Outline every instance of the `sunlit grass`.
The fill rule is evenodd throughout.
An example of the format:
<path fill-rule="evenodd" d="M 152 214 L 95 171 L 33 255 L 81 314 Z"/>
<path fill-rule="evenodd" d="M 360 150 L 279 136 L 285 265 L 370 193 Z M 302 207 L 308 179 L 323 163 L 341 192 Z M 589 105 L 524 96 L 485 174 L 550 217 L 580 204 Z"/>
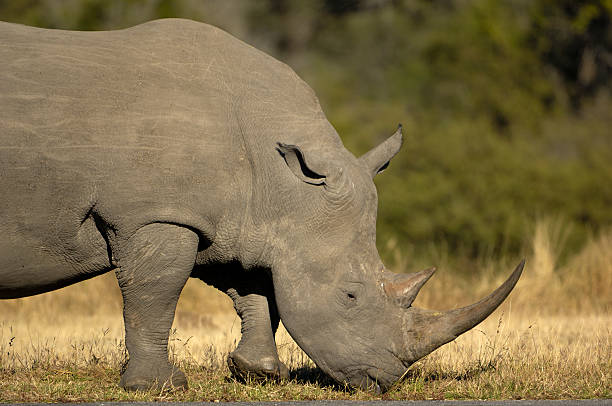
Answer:
<path fill-rule="evenodd" d="M 225 359 L 239 339 L 240 324 L 227 297 L 196 280 L 189 282 L 181 297 L 171 338 L 171 353 L 176 363 L 187 373 L 190 387 L 187 391 L 159 391 L 128 393 L 118 387 L 119 373 L 126 359 L 119 290 L 112 274 L 37 297 L 0 301 L 0 402 L 59 401 L 165 400 L 172 401 L 340 399 L 426 399 L 573 398 L 612 397 L 612 233 L 604 233 L 590 241 L 579 254 L 559 264 L 560 230 L 549 223 L 541 223 L 536 230 L 523 276 L 506 302 L 482 324 L 413 365 L 402 382 L 383 395 L 351 390 L 330 381 L 297 346 L 282 327 L 277 336 L 280 358 L 292 369 L 289 382 L 237 382 L 230 378 Z M 414 305 L 427 308 L 446 309 L 467 304 L 485 295 L 501 283 L 517 262 L 517 258 L 476 260 L 474 277 L 459 279 L 445 263 L 438 264 L 441 270 L 424 288 Z"/>

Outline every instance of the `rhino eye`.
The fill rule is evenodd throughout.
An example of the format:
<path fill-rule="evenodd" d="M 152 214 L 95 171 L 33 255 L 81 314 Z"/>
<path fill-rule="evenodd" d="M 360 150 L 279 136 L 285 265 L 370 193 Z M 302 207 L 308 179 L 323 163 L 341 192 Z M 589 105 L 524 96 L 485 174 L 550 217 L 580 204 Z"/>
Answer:
<path fill-rule="evenodd" d="M 354 307 L 358 305 L 360 301 L 359 299 L 364 291 L 364 286 L 362 282 L 349 281 L 343 283 L 336 292 L 336 299 L 341 306 L 345 308 L 350 308 Z"/>
<path fill-rule="evenodd" d="M 356 306 L 358 303 L 358 295 L 356 291 L 351 290 L 341 289 L 337 298 L 339 303 L 344 307 L 346 308 L 350 308 Z"/>

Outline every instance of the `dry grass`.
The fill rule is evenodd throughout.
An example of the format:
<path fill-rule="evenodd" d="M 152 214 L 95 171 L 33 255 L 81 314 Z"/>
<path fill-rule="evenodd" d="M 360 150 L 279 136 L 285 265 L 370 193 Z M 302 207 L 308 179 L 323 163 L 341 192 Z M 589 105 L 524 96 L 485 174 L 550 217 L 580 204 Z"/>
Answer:
<path fill-rule="evenodd" d="M 544 221 L 536 229 L 525 273 L 507 302 L 480 326 L 413 365 L 402 383 L 382 396 L 360 391 L 352 391 L 330 382 L 296 346 L 286 332 L 280 331 L 278 337 L 281 358 L 292 368 L 291 381 L 283 383 L 238 383 L 229 378 L 225 358 L 239 338 L 240 324 L 227 297 L 197 281 L 189 281 L 180 300 L 171 343 L 173 356 L 189 376 L 189 391 L 126 393 L 117 386 L 120 368 L 125 359 L 120 296 L 114 276 L 110 274 L 55 292 L 30 298 L 0 301 L 0 402 L 51 401 L 171 400 L 175 401 L 210 400 L 372 399 L 468 398 L 473 399 L 512 398 L 569 398 L 612 397 L 612 232 L 604 233 L 590 241 L 579 254 L 560 265 L 557 258 L 563 247 L 562 229 Z M 439 274 L 430 281 L 414 305 L 422 307 L 444 309 L 464 305 L 488 293 L 506 277 L 518 259 L 487 259 L 477 263 L 479 270 L 471 280 L 456 278 L 443 261 Z"/>

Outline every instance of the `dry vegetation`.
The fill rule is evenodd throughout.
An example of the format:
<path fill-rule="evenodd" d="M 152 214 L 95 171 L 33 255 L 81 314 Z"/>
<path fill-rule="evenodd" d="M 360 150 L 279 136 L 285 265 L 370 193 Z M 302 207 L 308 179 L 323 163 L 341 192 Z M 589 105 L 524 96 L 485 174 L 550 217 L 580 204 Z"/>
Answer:
<path fill-rule="evenodd" d="M 507 302 L 484 323 L 413 365 L 402 383 L 384 395 L 349 390 L 329 382 L 282 330 L 278 335 L 281 357 L 291 368 L 291 381 L 283 383 L 238 383 L 230 378 L 224 359 L 238 339 L 240 327 L 229 300 L 221 294 L 197 281 L 190 281 L 181 297 L 172 337 L 172 354 L 191 379 L 189 391 L 137 393 L 126 393 L 117 386 L 121 366 L 125 359 L 120 295 L 112 274 L 51 293 L 24 299 L 0 301 L 0 402 L 112 400 L 265 400 L 320 399 L 527 398 L 612 398 L 612 232 L 604 233 L 593 239 L 576 255 L 558 265 L 558 255 L 562 250 L 563 240 L 559 228 L 541 222 L 535 233 L 525 273 Z M 459 279 L 442 261 L 439 274 L 427 284 L 415 306 L 444 309 L 467 304 L 486 294 L 502 281 L 516 259 L 483 260 L 476 265 L 481 269 L 472 280 Z M 405 262 L 406 266 L 422 265 Z M 396 262 L 403 262 L 399 254 Z"/>

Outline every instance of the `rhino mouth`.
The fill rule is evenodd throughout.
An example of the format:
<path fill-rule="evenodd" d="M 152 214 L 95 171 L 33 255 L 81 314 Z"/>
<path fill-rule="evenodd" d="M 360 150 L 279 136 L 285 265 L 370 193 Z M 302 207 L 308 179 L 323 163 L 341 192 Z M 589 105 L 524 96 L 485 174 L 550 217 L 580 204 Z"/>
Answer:
<path fill-rule="evenodd" d="M 350 372 L 347 372 L 346 377 L 344 381 L 348 383 L 353 387 L 379 394 L 388 390 L 396 383 L 399 381 L 404 374 L 389 373 L 379 367 L 369 366 L 370 367 L 351 368 Z M 399 359 L 396 361 L 400 362 Z"/>

